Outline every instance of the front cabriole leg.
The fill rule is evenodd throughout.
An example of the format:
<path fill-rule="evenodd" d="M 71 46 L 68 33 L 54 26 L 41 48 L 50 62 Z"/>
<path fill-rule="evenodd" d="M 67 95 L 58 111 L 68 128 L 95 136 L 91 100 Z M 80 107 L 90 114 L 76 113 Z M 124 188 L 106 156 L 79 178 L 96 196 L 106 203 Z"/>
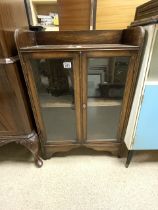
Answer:
<path fill-rule="evenodd" d="M 24 146 L 32 153 L 34 157 L 35 165 L 40 168 L 41 166 L 42 168 L 43 162 L 39 156 L 39 140 L 37 134 L 34 132 L 28 136 L 29 137 L 21 140 L 17 140 L 16 143 L 18 143 Z"/>

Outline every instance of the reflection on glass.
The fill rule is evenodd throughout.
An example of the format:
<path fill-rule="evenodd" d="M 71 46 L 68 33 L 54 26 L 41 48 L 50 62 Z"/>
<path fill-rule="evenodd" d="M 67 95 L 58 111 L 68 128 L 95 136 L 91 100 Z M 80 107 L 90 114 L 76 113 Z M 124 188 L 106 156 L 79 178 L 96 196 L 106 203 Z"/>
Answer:
<path fill-rule="evenodd" d="M 108 140 L 113 139 L 115 140 L 117 136 L 117 131 L 119 120 L 123 95 L 124 93 L 125 83 L 127 75 L 129 59 L 128 57 L 113 57 L 111 58 L 93 58 L 95 59 L 90 58 L 88 61 L 88 129 L 87 133 L 88 139 L 103 139 Z"/>
<path fill-rule="evenodd" d="M 154 45 L 152 56 L 150 65 L 149 74 L 147 80 L 148 81 L 154 81 L 158 82 L 158 64 L 157 59 L 158 55 L 157 57 L 158 53 L 158 31 L 157 33 Z"/>
<path fill-rule="evenodd" d="M 47 138 L 48 141 L 65 140 L 71 140 L 76 139 L 76 128 L 75 109 L 73 77 L 73 63 L 71 59 L 39 59 L 33 60 L 32 58 L 31 63 L 36 84 L 41 107 L 41 111 L 46 130 Z"/>

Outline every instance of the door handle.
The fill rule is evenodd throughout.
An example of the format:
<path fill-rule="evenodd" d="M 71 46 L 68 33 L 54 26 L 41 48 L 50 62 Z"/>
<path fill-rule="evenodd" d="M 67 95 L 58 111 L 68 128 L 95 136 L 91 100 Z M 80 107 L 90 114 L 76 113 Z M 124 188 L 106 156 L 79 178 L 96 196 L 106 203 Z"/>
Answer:
<path fill-rule="evenodd" d="M 83 105 L 83 109 L 87 109 L 85 108 L 87 107 L 85 103 Z"/>

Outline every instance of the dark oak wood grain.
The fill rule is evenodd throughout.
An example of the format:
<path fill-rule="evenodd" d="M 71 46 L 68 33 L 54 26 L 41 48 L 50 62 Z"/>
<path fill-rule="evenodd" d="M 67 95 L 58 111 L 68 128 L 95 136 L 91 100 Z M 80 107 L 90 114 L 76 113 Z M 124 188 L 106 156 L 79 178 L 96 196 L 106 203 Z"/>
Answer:
<path fill-rule="evenodd" d="M 0 94 L 1 98 L 0 109 L 0 134 L 3 135 L 12 135 L 10 134 L 17 135 L 22 135 L 30 133 L 32 129 L 32 124 L 28 108 L 26 102 L 23 97 L 24 97 L 24 91 L 22 87 L 22 85 L 20 81 L 21 79 L 18 73 L 18 71 L 17 64 L 11 64 L 7 65 L 0 65 Z"/>
<path fill-rule="evenodd" d="M 105 30 L 98 31 L 100 30 L 92 31 L 70 31 L 52 32 L 54 33 L 48 32 L 44 32 L 46 33 L 40 32 L 36 33 L 36 39 L 37 45 L 42 45 L 40 44 L 47 45 L 63 45 L 83 44 L 115 44 L 113 43 L 118 44 L 121 42 L 122 32 L 122 30 L 104 31 Z"/>
<path fill-rule="evenodd" d="M 62 51 L 60 50 L 67 51 L 76 51 L 83 50 L 81 51 L 98 50 L 131 50 L 138 50 L 139 48 L 139 46 L 130 45 L 120 44 L 112 44 L 114 45 L 106 44 L 92 44 L 94 45 L 86 44 L 88 45 L 84 44 L 78 45 L 74 44 L 76 45 L 40 45 L 29 47 L 27 47 L 21 48 L 21 51 L 26 52 L 33 52 L 41 50 L 44 51 L 44 50 L 49 51 L 47 50 L 54 51 Z"/>
<path fill-rule="evenodd" d="M 153 0 L 148 2 L 147 2 L 143 4 L 138 7 L 137 7 L 135 16 L 135 20 L 138 20 L 146 18 L 157 15 L 158 13 L 158 2 L 157 0 Z"/>
<path fill-rule="evenodd" d="M 43 149 L 43 156 L 46 158 L 51 157 L 55 152 L 66 151 L 82 146 L 94 149 L 100 151 L 118 152 L 121 145 L 127 125 L 128 121 L 135 89 L 139 72 L 139 63 L 144 37 L 144 30 L 140 27 L 139 27 L 116 31 L 78 31 L 74 33 L 70 31 L 66 32 L 39 32 L 31 33 L 33 32 L 18 30 L 15 35 L 17 46 L 19 51 L 20 59 L 23 66 L 23 71 L 27 85 L 34 114 Z M 33 70 L 30 64 L 30 59 L 48 59 L 50 58 L 73 58 L 75 65 L 75 72 L 74 76 L 75 86 L 75 98 L 76 104 L 75 108 L 77 123 L 77 139 L 70 139 L 66 141 L 47 141 L 47 137 L 40 111 L 40 106 L 33 74 Z M 88 58 L 120 57 L 118 56 L 126 56 L 130 58 L 129 68 L 125 88 L 122 107 L 119 124 L 118 133 L 116 141 L 104 139 L 100 140 L 96 139 L 92 140 L 87 138 L 87 76 Z M 78 49 L 75 45 L 81 45 Z M 25 40 L 21 37 L 27 38 Z M 31 45 L 31 39 L 33 42 Z"/>
<path fill-rule="evenodd" d="M 143 42 L 142 41 L 145 34 L 145 32 L 143 28 L 139 26 L 139 27 L 132 28 L 128 28 L 128 30 L 124 30 L 123 32 L 122 39 L 122 43 L 127 45 L 130 44 L 136 46 L 140 46 L 140 48 L 143 44 Z"/>
<path fill-rule="evenodd" d="M 143 4 L 136 8 L 135 20 L 131 23 L 131 26 L 141 26 L 151 24 L 157 23 L 158 21 L 158 2 L 157 0 L 154 0 L 147 2 L 144 4 Z"/>
<path fill-rule="evenodd" d="M 25 11 L 24 2 L 20 0 L 16 0 L 16 2 L 11 0 L 1 0 L 0 3 L 0 146 L 13 142 L 19 143 L 23 145 L 34 155 L 35 159 L 35 163 L 40 167 L 42 166 L 42 163 L 38 156 L 39 148 L 39 140 L 37 135 L 34 130 L 36 129 L 33 116 L 31 109 L 26 87 L 22 72 L 21 66 L 18 58 L 18 54 L 16 46 L 14 39 L 14 32 L 16 28 L 21 27 L 27 27 L 28 23 Z"/>
<path fill-rule="evenodd" d="M 1 44 L 4 57 L 9 57 L 17 55 L 17 51 L 14 39 L 14 32 L 16 28 L 27 27 L 28 27 L 28 23 L 25 10 L 24 1 L 18 0 L 15 1 L 17 2 L 10 0 L 1 0 L 0 3 L 0 22 Z"/>

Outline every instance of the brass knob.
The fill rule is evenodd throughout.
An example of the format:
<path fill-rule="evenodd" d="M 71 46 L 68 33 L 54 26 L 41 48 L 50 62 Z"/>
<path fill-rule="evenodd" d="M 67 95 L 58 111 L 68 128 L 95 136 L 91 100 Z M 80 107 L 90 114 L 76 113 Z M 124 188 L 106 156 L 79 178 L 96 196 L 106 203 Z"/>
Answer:
<path fill-rule="evenodd" d="M 86 104 L 83 104 L 83 109 L 86 109 Z"/>

